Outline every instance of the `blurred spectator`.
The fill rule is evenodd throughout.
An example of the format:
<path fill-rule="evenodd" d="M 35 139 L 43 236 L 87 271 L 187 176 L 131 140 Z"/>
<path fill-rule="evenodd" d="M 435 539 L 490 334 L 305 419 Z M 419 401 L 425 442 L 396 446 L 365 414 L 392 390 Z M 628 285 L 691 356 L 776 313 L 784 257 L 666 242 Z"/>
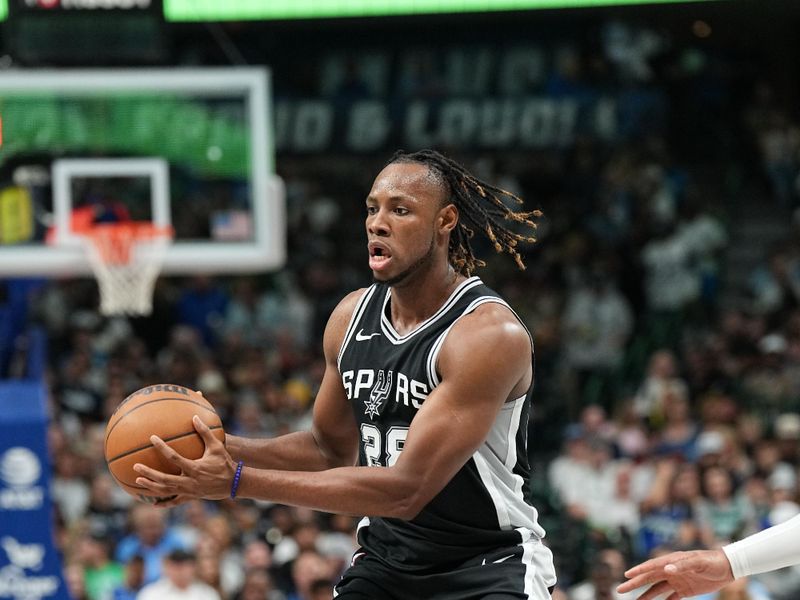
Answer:
<path fill-rule="evenodd" d="M 721 461 L 725 446 L 725 439 L 721 432 L 713 429 L 702 432 L 698 435 L 694 445 L 694 452 L 692 457 L 697 465 L 702 468 L 708 468 L 721 465 Z"/>
<path fill-rule="evenodd" d="M 696 596 L 693 600 L 739 600 L 743 599 L 750 600 L 773 600 L 767 588 L 762 584 L 754 579 L 745 577 L 739 579 L 717 592 Z"/>
<path fill-rule="evenodd" d="M 663 423 L 654 439 L 654 451 L 660 455 L 676 456 L 686 459 L 691 457 L 694 444 L 699 432 L 699 425 L 691 418 L 687 387 L 673 382 L 666 386 L 661 400 L 663 417 Z"/>
<path fill-rule="evenodd" d="M 608 408 L 616 401 L 618 370 L 622 364 L 625 348 L 633 327 L 633 317 L 629 303 L 616 287 L 611 275 L 596 267 L 591 273 L 587 282 L 571 293 L 564 314 L 562 323 L 564 336 L 566 365 L 577 374 L 579 397 L 586 402 L 601 402 Z"/>
<path fill-rule="evenodd" d="M 334 573 L 341 574 L 349 564 L 358 547 L 356 539 L 356 523 L 354 518 L 347 515 L 331 515 L 329 527 L 319 533 L 315 545 L 320 554 L 328 559 L 332 566 Z"/>
<path fill-rule="evenodd" d="M 312 583 L 309 590 L 309 600 L 331 600 L 334 582 L 326 579 L 321 579 L 313 582 Z"/>
<path fill-rule="evenodd" d="M 589 580 L 578 584 L 568 590 L 568 596 L 569 600 L 614 600 L 629 597 L 618 595 L 614 588 L 616 585 L 612 575 L 612 570 L 611 566 L 604 562 L 600 561 L 593 564 L 591 568 Z"/>
<path fill-rule="evenodd" d="M 79 457 L 71 450 L 66 448 L 55 457 L 55 472 L 52 487 L 53 499 L 58 507 L 60 513 L 67 524 L 72 524 L 86 512 L 90 502 L 90 489 L 83 477 L 79 473 L 80 466 Z"/>
<path fill-rule="evenodd" d="M 194 554 L 183 550 L 173 550 L 164 557 L 163 564 L 163 574 L 158 580 L 143 587 L 137 596 L 137 600 L 220 600 L 219 594 L 211 587 L 197 579 L 196 572 L 196 563 Z"/>
<path fill-rule="evenodd" d="M 132 532 L 119 542 L 116 552 L 116 558 L 119 562 L 126 563 L 135 555 L 141 555 L 144 561 L 145 573 L 144 579 L 145 583 L 152 583 L 160 577 L 163 558 L 174 550 L 185 549 L 185 544 L 177 533 L 165 523 L 166 514 L 163 510 L 147 504 L 136 504 L 133 508 L 130 515 Z"/>
<path fill-rule="evenodd" d="M 714 547 L 726 544 L 739 538 L 753 526 L 753 511 L 746 498 L 735 494 L 733 478 L 730 472 L 723 468 L 714 466 L 704 472 L 702 478 L 702 485 L 704 496 L 697 504 L 697 518 L 702 530 L 705 534 L 713 536 L 705 540 L 706 546 Z"/>
<path fill-rule="evenodd" d="M 196 564 L 196 573 L 198 581 L 205 584 L 211 588 L 222 598 L 227 598 L 228 594 L 222 589 L 222 579 L 219 556 L 215 554 L 206 553 L 208 554 L 197 555 Z"/>
<path fill-rule="evenodd" d="M 263 540 L 255 539 L 245 545 L 243 556 L 243 565 L 246 572 L 255 569 L 259 569 L 267 571 L 271 568 L 272 562 L 271 549 Z"/>
<path fill-rule="evenodd" d="M 328 582 L 332 581 L 332 575 L 330 565 L 324 558 L 314 551 L 305 551 L 294 560 L 292 567 L 292 576 L 294 587 L 294 592 L 289 595 L 287 600 L 315 600 L 315 596 L 312 596 L 315 583 L 321 580 Z M 330 587 L 329 592 L 332 596 L 332 591 Z"/>
<path fill-rule="evenodd" d="M 800 425 L 800 416 L 794 413 L 788 413 L 779 416 L 775 422 L 775 435 L 781 457 L 788 464 L 795 468 L 800 464 L 800 430 L 797 429 Z"/>
<path fill-rule="evenodd" d="M 172 530 L 182 541 L 185 548 L 196 548 L 200 542 L 204 535 L 204 531 L 207 521 L 214 512 L 205 501 L 199 500 L 192 500 L 182 505 L 176 510 L 177 515 L 176 523 L 172 526 Z"/>
<path fill-rule="evenodd" d="M 785 509 L 792 509 L 798 506 L 796 502 L 798 486 L 797 475 L 795 469 L 786 464 L 781 464 L 776 467 L 767 479 L 768 488 L 771 494 L 771 503 L 772 507 L 781 507 Z M 770 511 L 769 518 L 769 523 L 774 525 L 774 515 Z"/>
<path fill-rule="evenodd" d="M 244 581 L 241 590 L 234 596 L 234 600 L 270 600 L 277 597 L 275 596 L 271 579 L 267 571 L 263 569 L 254 567 L 246 571 Z"/>
<path fill-rule="evenodd" d="M 774 197 L 784 206 L 792 206 L 796 197 L 795 182 L 798 172 L 798 156 L 800 152 L 800 131 L 794 123 L 790 123 L 786 115 L 776 111 L 768 115 L 757 134 L 757 139 L 763 162 L 764 169 L 769 179 Z"/>
<path fill-rule="evenodd" d="M 194 389 L 198 376 L 205 350 L 199 331 L 186 325 L 176 325 L 170 332 L 169 344 L 158 352 L 156 359 L 156 365 L 159 377 L 163 380 Z"/>
<path fill-rule="evenodd" d="M 642 262 L 645 268 L 645 285 L 647 306 L 650 311 L 650 320 L 649 333 L 655 344 L 665 345 L 669 348 L 677 349 L 686 311 L 700 296 L 700 282 L 692 268 L 693 250 L 685 238 L 676 231 L 674 223 L 660 224 L 655 237 L 644 246 L 641 253 Z"/>
<path fill-rule="evenodd" d="M 687 397 L 687 384 L 679 377 L 676 357 L 671 351 L 662 349 L 652 354 L 649 360 L 646 376 L 634 398 L 634 409 L 639 416 L 648 420 L 652 426 L 658 428 L 663 424 L 665 404 L 668 396 L 677 395 Z"/>
<path fill-rule="evenodd" d="M 692 192 L 680 207 L 680 219 L 678 229 L 678 234 L 683 240 L 693 256 L 693 262 L 700 289 L 701 298 L 707 310 L 708 316 L 711 316 L 716 308 L 720 284 L 721 266 L 721 250 L 727 245 L 728 237 L 724 227 L 720 221 L 709 213 L 702 210 L 701 201 L 697 196 L 697 192 L 693 187 Z"/>
<path fill-rule="evenodd" d="M 603 510 L 598 507 L 590 515 L 592 527 L 602 533 L 605 538 L 617 541 L 622 537 L 627 540 L 631 539 L 637 534 L 640 520 L 639 501 L 633 480 L 634 476 L 634 466 L 621 462 L 616 470 L 614 482 L 610 497 L 606 496 L 604 500 L 608 501 Z"/>
<path fill-rule="evenodd" d="M 139 555 L 133 555 L 124 566 L 124 571 L 123 580 L 113 591 L 111 596 L 112 600 L 135 600 L 139 592 L 145 584 L 144 577 L 144 559 Z"/>
<path fill-rule="evenodd" d="M 575 509 L 570 510 L 570 504 L 572 497 L 572 492 L 588 471 L 589 463 L 590 449 L 581 427 L 574 424 L 568 427 L 564 435 L 564 447 L 561 454 L 552 460 L 548 467 L 548 479 L 550 484 L 569 511 L 574 513 L 575 517 L 581 519 L 585 517 L 584 513 Z"/>
<path fill-rule="evenodd" d="M 123 566 L 111 560 L 110 553 L 111 542 L 106 536 L 86 534 L 78 540 L 76 553 L 78 562 L 83 566 L 84 574 L 86 595 L 91 600 L 106 600 L 117 587 L 123 582 L 124 574 Z"/>
<path fill-rule="evenodd" d="M 648 496 L 642 501 L 641 508 L 642 519 L 637 542 L 637 556 L 648 557 L 659 548 L 666 547 L 686 549 L 696 547 L 701 541 L 701 528 L 697 518 L 697 512 L 700 499 L 700 479 L 697 467 L 690 463 L 681 463 L 672 458 L 664 458 L 657 463 L 653 482 Z"/>
<path fill-rule="evenodd" d="M 84 568 L 78 563 L 67 563 L 63 568 L 65 583 L 71 600 L 90 600 L 86 590 Z"/>
<path fill-rule="evenodd" d="M 612 449 L 609 442 L 597 437 L 589 437 L 584 442 L 587 447 L 579 449 L 579 462 L 574 463 L 575 468 L 568 483 L 562 482 L 557 484 L 562 501 L 571 517 L 580 520 L 584 520 L 599 527 L 619 525 L 632 525 L 626 497 L 617 497 L 620 492 L 627 496 L 626 490 L 619 488 L 619 471 L 624 468 L 623 463 L 612 459 Z M 619 502 L 620 513 L 613 515 L 609 508 L 614 502 Z"/>
<path fill-rule="evenodd" d="M 224 320 L 224 328 L 227 335 L 234 333 L 241 334 L 249 343 L 261 343 L 273 340 L 281 333 L 288 333 L 295 343 L 303 347 L 308 347 L 311 343 L 311 322 L 313 307 L 298 288 L 293 278 L 288 272 L 271 277 L 269 286 L 260 296 L 252 279 L 239 279 L 234 289 L 232 298 L 226 309 Z"/>
<path fill-rule="evenodd" d="M 108 536 L 115 542 L 123 537 L 127 518 L 127 512 L 132 500 L 127 494 L 119 495 L 120 490 L 108 473 L 99 473 L 93 479 L 91 485 L 90 498 L 86 513 L 86 519 L 91 532 Z"/>
<path fill-rule="evenodd" d="M 225 595 L 229 595 L 241 587 L 244 577 L 241 553 L 240 549 L 235 546 L 230 522 L 225 514 L 218 514 L 206 519 L 202 537 L 215 543 L 214 558 L 218 563 L 219 585 Z M 198 558 L 207 558 L 206 552 Z"/>
<path fill-rule="evenodd" d="M 798 306 L 800 299 L 800 258 L 792 253 L 790 249 L 782 244 L 773 248 L 766 264 L 759 265 L 751 275 L 749 281 L 749 290 L 753 298 L 753 308 L 762 314 L 773 313 L 785 315 L 787 311 Z"/>

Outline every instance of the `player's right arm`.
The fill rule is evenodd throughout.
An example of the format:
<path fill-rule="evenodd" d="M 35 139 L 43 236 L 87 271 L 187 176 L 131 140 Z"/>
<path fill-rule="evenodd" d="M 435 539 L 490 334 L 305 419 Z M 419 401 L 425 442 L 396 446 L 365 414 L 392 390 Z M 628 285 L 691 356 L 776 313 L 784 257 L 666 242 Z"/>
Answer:
<path fill-rule="evenodd" d="M 668 593 L 667 600 L 673 600 L 716 591 L 738 578 L 800 564 L 800 515 L 789 520 L 720 549 L 686 552 L 676 552 L 648 561 L 627 571 L 625 575 L 631 579 L 618 587 L 618 591 L 624 593 L 649 584 L 650 588 L 639 596 L 638 600 L 652 600 Z"/>
<path fill-rule="evenodd" d="M 338 369 L 337 358 L 350 320 L 364 289 L 351 293 L 342 300 L 332 313 L 326 326 L 323 343 L 326 367 L 322 382 L 314 404 L 312 426 L 310 431 L 297 432 L 269 439 L 240 437 L 228 434 L 225 441 L 226 448 L 233 459 L 259 469 L 302 471 L 320 471 L 343 466 L 353 466 L 357 459 L 359 434 L 354 416 L 346 395 Z"/>

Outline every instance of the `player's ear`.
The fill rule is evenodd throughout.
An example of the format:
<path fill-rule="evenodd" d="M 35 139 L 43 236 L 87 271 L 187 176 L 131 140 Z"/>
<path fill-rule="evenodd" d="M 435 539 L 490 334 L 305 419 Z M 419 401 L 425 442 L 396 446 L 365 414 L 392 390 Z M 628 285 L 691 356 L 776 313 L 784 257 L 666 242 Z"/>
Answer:
<path fill-rule="evenodd" d="M 440 233 L 451 233 L 458 223 L 458 210 L 454 204 L 450 203 L 441 208 L 437 217 L 437 228 Z"/>

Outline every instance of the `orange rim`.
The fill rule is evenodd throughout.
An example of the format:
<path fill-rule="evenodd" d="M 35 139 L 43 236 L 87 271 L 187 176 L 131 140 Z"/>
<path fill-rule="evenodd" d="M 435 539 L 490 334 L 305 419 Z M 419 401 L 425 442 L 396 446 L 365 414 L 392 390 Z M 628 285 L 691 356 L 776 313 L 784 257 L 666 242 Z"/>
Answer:
<path fill-rule="evenodd" d="M 158 226 L 151 222 L 128 221 L 119 223 L 105 223 L 95 224 L 78 234 L 87 238 L 95 247 L 101 260 L 110 264 L 125 264 L 130 262 L 130 251 L 134 244 L 159 239 L 171 239 L 175 233 L 171 226 Z"/>

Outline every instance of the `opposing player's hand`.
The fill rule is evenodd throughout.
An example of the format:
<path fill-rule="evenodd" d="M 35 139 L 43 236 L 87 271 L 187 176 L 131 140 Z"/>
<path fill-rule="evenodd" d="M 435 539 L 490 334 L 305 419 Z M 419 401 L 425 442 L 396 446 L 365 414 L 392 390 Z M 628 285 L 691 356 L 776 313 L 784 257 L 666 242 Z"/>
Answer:
<path fill-rule="evenodd" d="M 723 550 L 703 550 L 705 551 L 676 552 L 645 562 L 627 571 L 624 575 L 630 579 L 616 588 L 619 593 L 625 593 L 646 585 L 652 586 L 639 596 L 637 600 L 653 600 L 666 594 L 665 600 L 676 600 L 718 590 L 734 580 L 730 564 Z"/>
<path fill-rule="evenodd" d="M 138 463 L 132 468 L 142 476 L 136 479 L 136 484 L 146 488 L 160 497 L 175 497 L 156 505 L 162 507 L 173 506 L 194 498 L 219 499 L 228 497 L 237 466 L 225 448 L 224 444 L 215 437 L 207 426 L 198 416 L 193 416 L 193 426 L 204 442 L 205 448 L 203 456 L 196 460 L 187 459 L 181 455 L 155 435 L 150 438 L 155 448 L 168 460 L 176 464 L 180 469 L 180 475 L 173 475 L 155 470 L 145 465 Z"/>

